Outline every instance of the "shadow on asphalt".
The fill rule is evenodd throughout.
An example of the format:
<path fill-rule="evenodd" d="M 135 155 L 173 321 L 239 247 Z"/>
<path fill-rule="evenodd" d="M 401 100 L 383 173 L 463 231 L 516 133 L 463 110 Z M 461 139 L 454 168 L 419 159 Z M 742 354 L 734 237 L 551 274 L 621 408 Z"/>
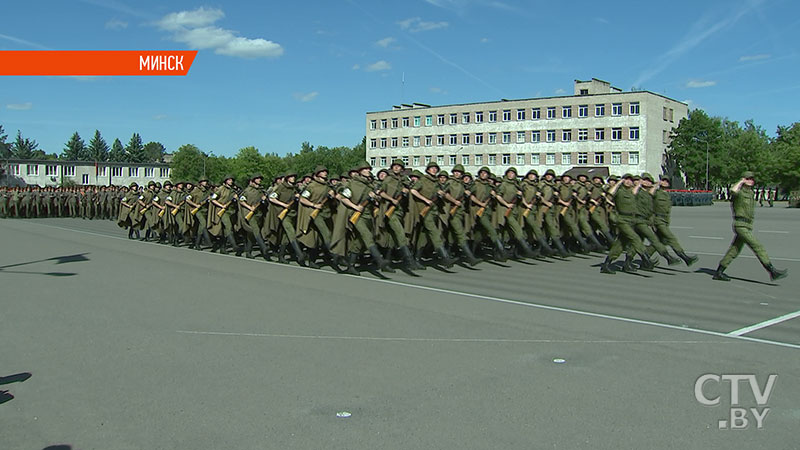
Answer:
<path fill-rule="evenodd" d="M 30 378 L 33 374 L 26 372 L 16 374 L 2 377 L 0 377 L 0 385 L 23 382 Z M 7 391 L 3 390 L 0 390 L 0 405 L 14 399 L 13 395 Z"/>
<path fill-rule="evenodd" d="M 769 286 L 778 286 L 778 284 L 743 278 L 732 276 L 726 273 L 732 280 L 740 281 L 749 283 L 762 285 Z M 701 273 L 706 274 L 713 277 L 716 272 L 716 269 L 704 268 L 700 268 L 695 271 L 695 273 Z"/>
<path fill-rule="evenodd" d="M 36 264 L 51 261 L 55 262 L 56 265 L 77 262 L 89 261 L 89 258 L 85 256 L 89 253 L 82 253 L 80 254 L 60 256 L 44 259 L 0 266 L 0 273 L 17 274 L 25 274 L 44 275 L 58 277 L 65 277 L 78 275 L 76 273 L 66 272 L 42 272 L 18 270 L 8 270 L 6 269 Z"/>

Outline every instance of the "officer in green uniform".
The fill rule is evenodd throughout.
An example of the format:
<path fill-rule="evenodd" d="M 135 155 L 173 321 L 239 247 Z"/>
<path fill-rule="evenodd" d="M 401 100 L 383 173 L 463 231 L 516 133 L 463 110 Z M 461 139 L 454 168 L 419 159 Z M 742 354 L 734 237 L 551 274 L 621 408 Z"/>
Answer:
<path fill-rule="evenodd" d="M 654 265 L 646 254 L 646 250 L 641 239 L 634 229 L 637 211 L 636 195 L 641 187 L 639 184 L 634 185 L 633 178 L 631 174 L 625 174 L 622 181 L 615 184 L 608 193 L 612 198 L 618 212 L 618 220 L 617 224 L 618 232 L 617 238 L 612 244 L 607 257 L 601 266 L 601 273 L 611 274 L 616 273 L 610 266 L 622 253 L 624 247 L 630 246 L 642 259 L 641 269 L 652 270 Z"/>
<path fill-rule="evenodd" d="M 669 177 L 662 175 L 653 195 L 654 228 L 657 236 L 662 243 L 671 247 L 680 258 L 684 261 L 687 266 L 694 264 L 699 258 L 695 255 L 687 255 L 678 240 L 669 228 L 672 201 L 669 193 L 664 190 L 670 188 L 670 182 Z M 652 255 L 655 251 L 655 247 L 648 245 L 648 255 Z"/>
<path fill-rule="evenodd" d="M 426 168 L 425 174 L 411 187 L 410 192 L 416 205 L 419 217 L 421 227 L 419 233 L 425 237 L 424 242 L 430 242 L 435 250 L 439 257 L 439 261 L 443 266 L 448 268 L 453 266 L 454 262 L 450 257 L 445 247 L 438 225 L 438 216 L 436 204 L 439 200 L 440 191 L 438 179 L 438 173 L 440 169 L 437 163 L 431 161 Z M 417 250 L 421 250 L 419 243 Z"/>
<path fill-rule="evenodd" d="M 755 176 L 753 172 L 747 170 L 738 182 L 731 188 L 732 200 L 731 206 L 734 221 L 733 225 L 734 237 L 730 247 L 720 262 L 713 279 L 724 281 L 730 281 L 730 277 L 723 273 L 739 253 L 745 244 L 753 251 L 764 268 L 769 272 L 771 280 L 781 279 L 787 276 L 787 270 L 778 270 L 771 263 L 765 249 L 753 234 L 754 209 L 755 199 L 753 187 L 755 183 Z"/>

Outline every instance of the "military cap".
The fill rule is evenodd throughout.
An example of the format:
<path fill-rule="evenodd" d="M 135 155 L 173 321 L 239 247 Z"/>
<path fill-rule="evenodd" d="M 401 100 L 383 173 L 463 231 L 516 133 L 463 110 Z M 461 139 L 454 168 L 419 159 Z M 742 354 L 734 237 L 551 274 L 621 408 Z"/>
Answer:
<path fill-rule="evenodd" d="M 133 183 L 130 183 L 129 187 L 131 188 L 138 187 L 138 184 L 135 182 L 131 182 Z"/>
<path fill-rule="evenodd" d="M 400 165 L 398 166 L 405 167 L 405 165 L 402 160 L 403 159 L 394 159 L 391 164 L 391 166 Z"/>
<path fill-rule="evenodd" d="M 621 179 L 626 179 L 628 178 L 633 179 L 633 176 L 629 173 L 624 173 L 626 174 L 622 175 Z"/>
<path fill-rule="evenodd" d="M 328 168 L 322 165 L 317 165 L 314 169 L 314 175 L 318 174 L 320 172 L 324 171 L 328 172 Z"/>
<path fill-rule="evenodd" d="M 596 174 L 592 176 L 592 180 L 599 179 L 600 179 L 602 182 L 603 178 L 601 175 L 597 174 Z"/>
<path fill-rule="evenodd" d="M 257 179 L 262 179 L 264 178 L 262 174 L 260 173 L 253 173 L 249 178 L 250 181 Z"/>
<path fill-rule="evenodd" d="M 641 174 L 641 179 L 644 180 L 649 180 L 650 182 L 654 182 L 654 178 L 653 177 L 650 173 L 646 172 L 645 172 Z"/>
<path fill-rule="evenodd" d="M 424 175 L 419 171 L 415 169 L 415 170 L 412 171 L 410 176 L 420 178 Z"/>
<path fill-rule="evenodd" d="M 512 166 L 505 170 L 504 174 L 506 174 L 511 171 L 513 171 L 516 176 L 518 173 L 516 168 Z"/>
<path fill-rule="evenodd" d="M 469 177 L 471 178 L 474 176 L 469 172 L 464 172 L 463 176 L 465 177 Z"/>
<path fill-rule="evenodd" d="M 531 169 L 527 172 L 526 177 L 532 174 L 536 175 L 538 178 L 538 173 L 535 169 Z"/>
<path fill-rule="evenodd" d="M 160 189 L 162 186 L 160 182 L 156 182 L 155 185 L 156 187 Z"/>
<path fill-rule="evenodd" d="M 661 174 L 659 177 L 659 180 L 666 180 L 671 182 L 671 177 L 665 174 Z"/>
<path fill-rule="evenodd" d="M 609 181 L 619 181 L 620 178 L 618 176 L 614 175 L 609 175 L 608 180 Z"/>
<path fill-rule="evenodd" d="M 366 169 L 372 169 L 372 167 L 370 163 L 366 161 L 364 161 L 356 167 L 356 170 L 359 171 Z"/>
<path fill-rule="evenodd" d="M 437 175 L 437 177 L 448 177 L 449 175 L 446 171 L 442 170 Z"/>
<path fill-rule="evenodd" d="M 566 177 L 572 178 L 570 174 L 566 172 L 561 175 L 562 180 L 565 176 Z"/>
<path fill-rule="evenodd" d="M 148 187 L 153 186 L 157 185 L 156 184 L 155 182 L 151 180 L 147 184 Z"/>
<path fill-rule="evenodd" d="M 426 166 L 426 170 L 432 167 L 436 167 L 438 169 L 440 168 L 438 164 L 433 160 L 431 160 Z"/>
<path fill-rule="evenodd" d="M 742 178 L 748 179 L 746 178 L 755 178 L 755 176 L 754 172 L 750 171 L 745 171 L 744 173 L 743 171 Z"/>
<path fill-rule="evenodd" d="M 576 175 L 577 178 L 583 177 L 588 178 L 588 174 L 584 172 L 578 172 Z"/>
<path fill-rule="evenodd" d="M 198 185 L 199 184 L 203 182 L 209 182 L 209 179 L 206 177 L 205 176 L 201 177 L 198 181 Z"/>
<path fill-rule="evenodd" d="M 223 183 L 229 179 L 235 180 L 235 176 L 234 176 L 231 174 L 226 174 L 222 179 L 222 181 Z"/>
<path fill-rule="evenodd" d="M 308 178 L 312 178 L 312 174 L 308 173 L 305 174 L 301 177 L 299 177 L 303 179 Z"/>
<path fill-rule="evenodd" d="M 490 170 L 487 166 L 484 166 L 479 169 L 478 173 L 486 171 L 489 175 L 491 175 L 491 171 Z"/>
<path fill-rule="evenodd" d="M 638 181 L 642 178 L 640 177 L 642 176 L 638 175 L 635 174 L 631 176 L 631 179 L 634 181 Z"/>
<path fill-rule="evenodd" d="M 164 187 L 169 186 L 173 186 L 172 182 L 168 180 L 163 183 L 163 185 Z"/>
<path fill-rule="evenodd" d="M 453 172 L 458 171 L 464 173 L 465 170 L 463 165 L 462 164 L 458 164 L 454 166 L 452 170 Z"/>
<path fill-rule="evenodd" d="M 340 175 L 340 179 L 349 179 L 349 172 L 344 172 Z"/>
<path fill-rule="evenodd" d="M 290 171 L 285 172 L 283 176 L 285 178 L 291 177 L 292 176 L 297 177 L 297 171 L 293 170 L 288 170 Z"/>
<path fill-rule="evenodd" d="M 332 174 L 329 178 L 329 180 L 340 180 L 340 176 L 336 174 Z"/>
<path fill-rule="evenodd" d="M 553 169 L 548 169 L 544 174 L 545 176 L 550 175 L 554 177 L 557 175 Z"/>
<path fill-rule="evenodd" d="M 386 169 L 380 169 L 377 173 L 377 174 L 384 173 L 388 174 L 388 170 Z"/>

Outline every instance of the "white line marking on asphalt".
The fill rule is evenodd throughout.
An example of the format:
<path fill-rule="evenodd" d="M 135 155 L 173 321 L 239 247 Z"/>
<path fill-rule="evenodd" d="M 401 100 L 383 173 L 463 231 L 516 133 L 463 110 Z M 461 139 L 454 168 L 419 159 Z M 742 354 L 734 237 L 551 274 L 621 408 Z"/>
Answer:
<path fill-rule="evenodd" d="M 302 339 L 337 340 L 378 341 L 411 342 L 434 342 L 457 343 L 559 343 L 582 344 L 662 344 L 666 343 L 673 344 L 729 344 L 733 342 L 723 341 L 694 341 L 672 340 L 581 340 L 559 339 L 513 339 L 491 338 L 429 338 L 395 337 L 349 336 L 303 335 L 256 333 L 178 330 L 175 332 L 183 334 L 240 337 L 254 337 Z"/>
<path fill-rule="evenodd" d="M 686 331 L 701 334 L 750 342 L 766 344 L 795 349 L 800 349 L 800 344 L 794 344 L 755 338 L 744 336 L 733 335 L 726 333 L 642 320 L 553 306 L 525 302 L 488 296 L 417 285 L 394 281 L 349 275 L 297 266 L 291 266 L 270 261 L 256 260 L 245 260 L 282 267 L 307 270 L 322 274 L 350 277 L 354 280 L 383 283 L 448 294 L 487 300 L 495 302 L 568 313 L 589 317 L 600 318 L 642 325 L 646 325 L 675 330 Z M 37 223 L 41 226 L 103 237 L 117 240 L 130 241 L 129 239 L 95 232 L 79 230 Z M 229 257 L 241 260 L 242 258 L 231 255 L 224 255 L 202 251 L 202 254 L 220 257 Z M 152 242 L 149 243 L 163 248 L 163 245 Z"/>
<path fill-rule="evenodd" d="M 690 235 L 689 238 L 702 239 L 721 240 L 725 239 L 721 237 L 703 236 L 698 236 Z"/>
<path fill-rule="evenodd" d="M 740 336 L 777 324 L 800 317 L 800 310 L 790 313 L 765 321 L 737 330 L 733 331 L 727 334 L 734 336 Z"/>
<path fill-rule="evenodd" d="M 758 230 L 758 232 L 762 233 L 766 233 L 783 234 L 789 234 L 789 232 L 787 231 L 782 231 L 764 230 Z"/>

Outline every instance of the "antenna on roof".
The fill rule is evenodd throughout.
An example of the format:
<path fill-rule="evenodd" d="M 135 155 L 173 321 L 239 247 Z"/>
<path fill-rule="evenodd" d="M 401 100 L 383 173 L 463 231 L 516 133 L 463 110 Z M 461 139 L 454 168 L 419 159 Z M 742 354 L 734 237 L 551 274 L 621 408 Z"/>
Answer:
<path fill-rule="evenodd" d="M 404 101 L 404 72 L 402 72 L 401 83 L 401 103 L 405 102 Z"/>

